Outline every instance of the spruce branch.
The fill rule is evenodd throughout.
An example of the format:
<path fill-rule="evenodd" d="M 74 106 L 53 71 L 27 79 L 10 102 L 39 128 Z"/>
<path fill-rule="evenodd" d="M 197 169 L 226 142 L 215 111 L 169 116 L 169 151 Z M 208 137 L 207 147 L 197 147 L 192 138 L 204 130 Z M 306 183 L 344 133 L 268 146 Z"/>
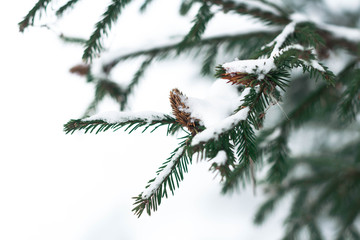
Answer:
<path fill-rule="evenodd" d="M 214 14 L 211 12 L 210 7 L 205 1 L 202 6 L 200 8 L 194 20 L 193 21 L 194 25 L 192 27 L 189 32 L 179 44 L 177 49 L 177 53 L 179 53 L 183 51 L 186 47 L 186 45 L 190 44 L 190 43 L 199 41 L 200 40 L 203 33 L 205 32 L 206 26 L 211 19 L 213 18 Z"/>
<path fill-rule="evenodd" d="M 143 12 L 141 13 L 145 12 L 148 7 L 153 1 L 154 0 L 145 0 L 143 4 L 142 4 L 140 8 L 140 12 Z"/>
<path fill-rule="evenodd" d="M 146 71 L 151 64 L 153 60 L 153 57 L 151 56 L 142 62 L 142 63 L 139 68 L 135 73 L 130 83 L 122 93 L 121 96 L 120 106 L 120 110 L 124 110 L 128 102 L 128 98 L 131 93 L 133 93 L 134 89 L 135 86 L 138 85 L 138 84 L 140 80 L 144 75 Z"/>
<path fill-rule="evenodd" d="M 61 17 L 66 11 L 74 7 L 74 5 L 78 3 L 80 1 L 78 0 L 69 0 L 69 1 L 59 8 L 56 12 L 57 17 Z"/>
<path fill-rule="evenodd" d="M 248 44 L 254 45 L 253 48 L 259 47 L 267 40 L 272 38 L 277 32 L 275 31 L 256 31 L 248 33 L 243 33 L 232 35 L 225 35 L 219 36 L 200 39 L 198 42 L 189 43 L 189 44 L 185 46 L 186 49 L 195 51 L 199 51 L 198 47 L 209 46 L 213 46 L 215 45 L 219 47 L 224 45 L 227 52 L 231 52 L 235 49 Z M 157 47 L 145 50 L 136 51 L 128 54 L 121 55 L 108 62 L 103 65 L 103 71 L 108 74 L 118 64 L 123 61 L 124 61 L 142 56 L 152 56 L 157 59 L 162 59 L 170 56 L 172 53 L 175 54 L 179 43 L 167 45 L 161 47 Z M 249 54 L 250 50 L 244 52 L 245 56 Z M 259 40 L 260 35 L 262 37 L 260 41 Z M 257 41 L 253 40 L 257 39 Z"/>
<path fill-rule="evenodd" d="M 41 11 L 46 9 L 51 0 L 39 0 L 34 6 L 28 13 L 21 22 L 18 23 L 20 32 L 24 32 L 24 31 L 29 25 L 33 25 L 34 23 L 34 19 L 37 14 L 41 14 Z"/>
<path fill-rule="evenodd" d="M 256 181 L 254 174 L 254 162 L 257 158 L 255 143 L 255 134 L 251 126 L 248 121 L 242 121 L 236 129 L 236 133 L 237 137 L 234 143 L 237 147 L 237 151 L 236 151 L 238 158 L 239 163 L 235 166 L 234 170 L 230 174 L 230 175 L 223 184 L 222 193 L 226 193 L 237 188 L 240 182 L 245 186 L 245 184 L 250 177 L 253 182 L 255 188 Z"/>
<path fill-rule="evenodd" d="M 212 44 L 214 45 L 210 45 L 209 48 L 206 53 L 205 57 L 203 61 L 201 70 L 201 74 L 205 76 L 206 75 L 210 75 L 212 72 L 213 66 L 217 65 L 216 64 L 216 57 L 218 53 L 218 44 Z"/>
<path fill-rule="evenodd" d="M 164 162 L 157 172 L 157 176 L 149 181 L 143 192 L 136 197 L 132 198 L 136 201 L 134 203 L 135 206 L 132 211 L 139 217 L 141 216 L 145 209 L 147 213 L 150 216 L 152 211 L 156 211 L 158 207 L 161 203 L 163 197 L 168 197 L 168 191 L 172 191 L 171 192 L 173 196 L 175 189 L 179 187 L 179 183 L 184 179 L 184 173 L 187 173 L 188 171 L 187 165 L 192 163 L 192 154 L 189 148 L 188 144 L 191 140 L 191 135 L 189 135 L 184 137 L 184 140 L 180 143 L 178 148 L 177 148 L 172 152 L 170 157 Z"/>
<path fill-rule="evenodd" d="M 193 5 L 196 1 L 197 0 L 182 0 L 182 2 L 180 6 L 179 13 L 183 16 L 187 14 L 192 7 Z"/>
<path fill-rule="evenodd" d="M 347 81 L 349 82 L 345 82 L 346 86 L 346 90 L 343 93 L 341 97 L 340 96 L 341 101 L 338 107 L 339 116 L 344 122 L 349 123 L 355 120 L 357 115 L 360 111 L 360 69 L 357 69 L 353 71 L 352 70 L 349 77 L 352 77 Z"/>
<path fill-rule="evenodd" d="M 162 114 L 152 114 L 146 117 L 143 116 L 134 114 L 129 114 L 124 112 L 122 113 L 117 113 L 118 119 L 120 119 L 116 121 L 103 119 L 101 116 L 97 117 L 96 115 L 90 118 L 71 120 L 64 125 L 64 131 L 66 134 L 70 133 L 72 134 L 76 131 L 84 130 L 85 133 L 94 133 L 104 132 L 109 130 L 116 131 L 124 127 L 125 127 L 124 131 L 128 131 L 130 133 L 142 127 L 145 128 L 141 131 L 144 132 L 150 128 L 152 128 L 151 132 L 155 131 L 158 127 L 168 125 L 167 134 L 173 134 L 181 129 L 181 125 L 176 122 L 176 119 L 168 115 Z"/>
<path fill-rule="evenodd" d="M 107 31 L 111 29 L 112 25 L 117 21 L 118 17 L 121 13 L 122 9 L 132 1 L 130 0 L 112 0 L 112 3 L 108 6 L 106 12 L 102 15 L 102 19 L 95 24 L 95 30 L 87 41 L 85 45 L 83 56 L 82 55 L 83 60 L 87 62 L 92 60 L 93 57 L 101 52 L 103 48 L 101 41 L 103 35 L 107 35 Z"/>
<path fill-rule="evenodd" d="M 83 45 L 85 44 L 87 40 L 82 38 L 67 36 L 63 34 L 61 34 L 60 33 L 59 38 L 62 40 L 66 43 L 71 43 Z"/>
<path fill-rule="evenodd" d="M 249 15 L 253 17 L 261 20 L 266 23 L 271 24 L 278 24 L 283 25 L 289 23 L 290 21 L 288 16 L 283 14 L 286 12 L 282 10 L 277 14 L 273 13 L 276 11 L 270 11 L 264 8 L 248 5 L 252 1 L 244 2 L 240 2 L 240 3 L 232 1 L 216 0 L 203 0 L 206 2 L 216 5 L 220 6 L 225 13 L 230 11 L 234 11 L 240 14 L 245 15 Z M 278 5 L 275 9 L 274 4 L 270 4 L 264 1 L 262 2 L 277 11 L 281 9 Z"/>
<path fill-rule="evenodd" d="M 306 165 L 311 169 L 310 173 L 303 176 L 293 177 L 288 177 L 286 181 L 281 182 L 273 191 L 272 196 L 261 207 L 256 215 L 255 222 L 260 224 L 264 219 L 272 210 L 276 203 L 287 194 L 297 193 L 286 221 L 286 233 L 284 239 L 291 237 L 297 237 L 299 233 L 302 229 L 308 229 L 314 239 L 319 239 L 320 233 L 316 225 L 317 217 L 326 215 L 338 221 L 341 229 L 338 234 L 339 238 L 347 235 L 355 222 L 356 217 L 360 215 L 360 205 L 358 200 L 360 196 L 360 168 L 359 164 L 348 151 L 350 147 L 354 151 L 359 152 L 359 148 L 353 146 L 358 146 L 359 139 L 335 151 L 328 150 L 326 154 L 304 157 L 291 158 L 290 163 L 290 172 L 300 166 Z M 347 152 L 347 156 L 342 154 Z"/>
<path fill-rule="evenodd" d="M 215 172 L 221 176 L 221 181 L 224 182 L 229 178 L 235 166 L 236 162 L 236 158 L 234 152 L 235 148 L 233 142 L 234 136 L 224 134 L 220 135 L 217 141 L 211 141 L 204 145 L 204 149 L 199 150 L 202 156 L 205 151 L 205 158 L 209 158 L 209 160 L 212 164 L 209 170 Z"/>

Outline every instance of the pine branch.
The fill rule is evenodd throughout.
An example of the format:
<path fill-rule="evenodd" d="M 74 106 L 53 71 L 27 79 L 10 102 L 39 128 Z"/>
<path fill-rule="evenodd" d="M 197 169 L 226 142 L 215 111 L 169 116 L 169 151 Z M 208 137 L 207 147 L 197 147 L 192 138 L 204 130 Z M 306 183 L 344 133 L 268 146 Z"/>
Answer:
<path fill-rule="evenodd" d="M 145 12 L 148 7 L 153 1 L 154 0 L 145 0 L 143 4 L 142 4 L 140 8 L 140 12 L 143 12 L 141 13 Z"/>
<path fill-rule="evenodd" d="M 263 222 L 265 217 L 272 211 L 276 203 L 286 195 L 295 192 L 297 193 L 288 217 L 286 221 L 286 234 L 284 239 L 296 238 L 301 229 L 307 228 L 310 233 L 311 239 L 322 239 L 321 232 L 316 223 L 318 217 L 326 215 L 337 220 L 341 229 L 338 234 L 338 239 L 347 239 L 346 236 L 353 227 L 355 220 L 360 214 L 360 204 L 358 200 L 360 197 L 360 164 L 354 159 L 354 155 L 347 151 L 350 148 L 359 153 L 359 148 L 353 146 L 359 146 L 360 139 L 357 140 L 336 151 L 327 151 L 324 155 L 294 158 L 290 161 L 291 171 L 304 164 L 312 170 L 303 176 L 289 178 L 274 189 L 272 196 L 261 207 L 256 215 L 255 222 L 259 223 Z M 349 155 L 343 155 L 346 151 Z"/>
<path fill-rule="evenodd" d="M 348 82 L 345 82 L 346 86 L 346 90 L 343 93 L 341 97 L 340 96 L 341 101 L 338 107 L 338 110 L 340 118 L 346 123 L 351 123 L 349 122 L 355 121 L 357 115 L 360 111 L 360 70 L 358 69 L 353 71 L 349 74 L 351 79 L 350 78 Z"/>
<path fill-rule="evenodd" d="M 100 21 L 96 23 L 94 32 L 92 34 L 85 44 L 85 49 L 82 58 L 86 61 L 91 61 L 94 56 L 100 53 L 103 48 L 101 41 L 103 37 L 111 27 L 116 21 L 122 10 L 125 6 L 131 2 L 131 0 L 112 0 L 112 2 L 107 8 Z"/>
<path fill-rule="evenodd" d="M 57 17 L 61 17 L 65 12 L 71 8 L 73 8 L 75 4 L 76 4 L 80 1 L 78 0 L 69 0 L 69 1 L 59 8 L 56 12 Z"/>
<path fill-rule="evenodd" d="M 264 202 L 257 211 L 254 218 L 254 223 L 259 225 L 263 223 L 269 216 L 273 211 L 275 209 L 276 205 L 278 205 L 280 201 L 285 195 L 286 192 L 285 192 L 284 188 L 278 187 L 280 188 L 275 189 L 275 193 Z"/>
<path fill-rule="evenodd" d="M 232 35 L 226 35 L 206 38 L 202 39 L 197 42 L 186 45 L 186 49 L 191 50 L 199 51 L 199 47 L 205 46 L 207 45 L 212 46 L 216 44 L 219 47 L 223 45 L 228 44 L 226 51 L 229 52 L 233 51 L 236 48 L 249 44 L 260 47 L 266 40 L 271 38 L 277 32 L 273 32 L 255 31 L 257 32 L 243 33 Z M 105 73 L 109 73 L 117 64 L 123 61 L 135 58 L 142 56 L 153 56 L 154 58 L 161 59 L 168 57 L 171 53 L 175 53 L 179 44 L 178 42 L 174 44 L 167 45 L 165 46 L 152 48 L 147 50 L 142 50 L 119 56 L 115 58 L 111 61 L 102 66 Z M 245 49 L 245 55 L 249 54 L 250 49 Z M 260 35 L 262 37 L 260 41 L 259 39 Z"/>
<path fill-rule="evenodd" d="M 225 13 L 229 12 L 230 11 L 234 11 L 240 14 L 245 15 L 249 15 L 253 17 L 261 20 L 269 24 L 278 24 L 282 25 L 286 24 L 290 22 L 288 16 L 284 15 L 285 11 L 283 9 L 279 14 L 275 14 L 274 11 L 269 11 L 263 8 L 255 6 L 251 6 L 247 4 L 250 4 L 245 2 L 239 3 L 233 1 L 215 0 L 203 0 L 206 2 L 216 5 L 220 6 Z M 263 2 L 272 8 L 274 4 L 268 4 L 267 2 Z M 277 7 L 273 10 L 282 9 L 279 7 Z"/>
<path fill-rule="evenodd" d="M 148 67 L 150 66 L 153 60 L 153 58 L 151 55 L 149 58 L 144 61 L 143 62 L 137 71 L 134 75 L 133 78 L 130 83 L 125 90 L 121 96 L 120 109 L 123 110 L 124 110 L 127 104 L 129 95 L 133 92 L 134 87 L 138 84 L 139 81 L 143 76 Z"/>
<path fill-rule="evenodd" d="M 82 38 L 73 37 L 65 36 L 64 34 L 60 34 L 59 36 L 61 40 L 62 40 L 67 43 L 73 43 L 83 45 L 85 44 L 87 40 Z"/>
<path fill-rule="evenodd" d="M 211 12 L 210 7 L 205 1 L 202 6 L 200 8 L 194 20 L 192 21 L 194 24 L 189 32 L 179 44 L 177 49 L 177 53 L 180 53 L 187 47 L 185 46 L 193 42 L 198 42 L 201 38 L 202 34 L 205 32 L 206 26 L 211 19 L 213 18 L 214 14 Z"/>
<path fill-rule="evenodd" d="M 179 12 L 181 16 L 182 15 L 183 16 L 187 14 L 192 7 L 193 5 L 196 1 L 197 0 L 183 0 L 181 4 Z"/>
<path fill-rule="evenodd" d="M 210 45 L 208 50 L 203 61 L 201 70 L 201 74 L 205 76 L 206 75 L 210 75 L 212 72 L 213 66 L 217 65 L 216 64 L 216 57 L 218 53 L 218 48 L 217 44 L 212 44 L 214 45 Z"/>
<path fill-rule="evenodd" d="M 184 137 L 184 141 L 179 144 L 179 147 L 174 150 L 169 158 L 162 165 L 157 172 L 157 176 L 149 181 L 144 191 L 136 197 L 134 197 L 135 202 L 134 204 L 135 206 L 132 211 L 139 217 L 141 216 L 145 209 L 147 213 L 150 216 L 152 211 L 156 211 L 158 207 L 161 203 L 163 197 L 168 197 L 168 191 L 172 191 L 171 192 L 173 196 L 175 189 L 179 187 L 179 183 L 184 179 L 184 173 L 187 173 L 188 170 L 187 165 L 192 163 L 191 153 L 189 154 L 188 142 L 192 141 L 191 140 L 191 135 L 187 135 L 189 136 Z"/>
<path fill-rule="evenodd" d="M 254 185 L 255 183 L 254 170 L 254 160 L 256 160 L 255 134 L 251 126 L 248 121 L 242 121 L 236 129 L 236 133 L 237 137 L 235 140 L 235 146 L 237 146 L 237 153 L 239 160 L 239 162 L 224 183 L 222 190 L 223 193 L 226 193 L 237 188 L 241 181 L 245 187 L 246 180 L 251 177 Z"/>
<path fill-rule="evenodd" d="M 167 130 L 167 134 L 172 134 L 176 132 L 181 129 L 181 125 L 176 122 L 176 119 L 168 115 L 159 115 L 153 114 L 147 117 L 141 116 L 134 114 L 121 113 L 117 113 L 119 120 L 115 121 L 103 120 L 101 116 L 97 117 L 96 115 L 90 118 L 71 120 L 64 125 L 64 131 L 66 134 L 70 133 L 72 134 L 76 131 L 84 130 L 86 134 L 87 132 L 94 133 L 96 134 L 100 132 L 104 132 L 109 130 L 116 131 L 124 127 L 125 127 L 124 131 L 128 131 L 130 133 L 142 127 L 145 128 L 141 131 L 144 132 L 152 127 L 151 132 L 155 131 L 158 127 L 166 125 L 168 126 Z"/>
<path fill-rule="evenodd" d="M 45 11 L 48 5 L 51 1 L 52 0 L 39 0 L 34 6 L 28 13 L 21 22 L 18 23 L 19 27 L 19 31 L 22 32 L 30 25 L 32 25 L 34 24 L 34 20 L 35 16 L 39 13 L 40 15 L 42 10 L 44 10 Z"/>
<path fill-rule="evenodd" d="M 221 175 L 221 181 L 225 181 L 230 176 L 233 169 L 235 167 L 236 159 L 234 155 L 234 144 L 232 143 L 235 138 L 234 134 L 221 134 L 216 141 L 214 140 L 208 142 L 201 148 L 193 148 L 193 151 L 198 153 L 201 157 L 201 159 L 209 159 L 209 162 L 213 162 L 209 170 L 216 172 Z"/>

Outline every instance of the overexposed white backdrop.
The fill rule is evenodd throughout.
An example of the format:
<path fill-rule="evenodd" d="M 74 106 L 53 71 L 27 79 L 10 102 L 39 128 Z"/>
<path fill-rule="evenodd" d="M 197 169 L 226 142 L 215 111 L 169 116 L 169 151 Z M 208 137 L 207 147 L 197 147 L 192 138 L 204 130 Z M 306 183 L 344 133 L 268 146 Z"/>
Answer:
<path fill-rule="evenodd" d="M 278 239 L 281 235 L 281 217 L 285 216 L 281 209 L 286 209 L 287 202 L 261 227 L 254 226 L 252 222 L 255 211 L 264 198 L 260 191 L 254 196 L 251 188 L 231 195 L 221 195 L 219 180 L 207 169 L 211 166 L 205 162 L 194 162 L 176 194 L 164 200 L 158 210 L 150 217 L 145 214 L 139 219 L 131 212 L 133 200 L 144 188 L 148 180 L 154 177 L 157 169 L 177 145 L 177 139 L 165 136 L 165 129 L 149 134 L 134 133 L 130 135 L 121 131 L 96 134 L 76 133 L 72 135 L 64 135 L 63 126 L 68 120 L 80 117 L 93 97 L 93 85 L 85 83 L 84 79 L 69 73 L 69 68 L 81 62 L 82 48 L 75 45 L 64 44 L 57 36 L 60 32 L 71 36 L 88 37 L 109 1 L 99 1 L 93 0 L 81 1 L 77 7 L 60 21 L 56 21 L 50 14 L 36 27 L 27 29 L 23 34 L 19 33 L 17 24 L 34 4 L 35 0 L 17 0 L 4 2 L 0 10 L 1 43 L 0 72 L 1 139 L 0 156 L 0 239 L 9 240 L 60 240 L 145 239 L 170 240 L 185 239 L 189 240 Z M 179 1 L 156 0 L 149 8 L 146 14 L 138 15 L 138 9 L 142 1 L 135 1 L 124 12 L 105 43 L 109 49 L 116 50 L 115 55 L 179 40 L 188 31 L 193 14 L 182 18 L 177 15 Z M 157 111 L 167 113 L 171 112 L 168 96 L 170 90 L 176 86 L 190 96 L 202 97 L 211 84 L 211 79 L 200 79 L 198 63 L 191 57 L 183 57 L 177 60 L 157 62 L 151 67 L 135 92 L 136 96 L 130 99 L 130 105 L 134 111 Z M 218 17 L 212 21 L 206 34 L 239 32 L 258 27 L 256 23 L 248 25 L 237 16 L 223 16 L 220 12 Z M 121 66 L 114 72 L 114 76 L 126 83 L 141 62 L 134 60 Z M 101 105 L 100 111 L 117 110 L 117 106 L 107 98 Z M 114 52 L 110 53 L 105 52 L 103 58 L 114 56 Z M 39 26 L 43 23 L 49 24 L 51 30 Z"/>

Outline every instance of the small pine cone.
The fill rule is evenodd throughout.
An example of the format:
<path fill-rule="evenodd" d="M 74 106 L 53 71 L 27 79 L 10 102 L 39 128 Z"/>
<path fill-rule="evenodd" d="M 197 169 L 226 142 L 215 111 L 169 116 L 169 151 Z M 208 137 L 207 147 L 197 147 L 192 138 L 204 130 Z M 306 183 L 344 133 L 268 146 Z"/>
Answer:
<path fill-rule="evenodd" d="M 198 132 L 200 131 L 196 128 L 198 128 L 199 124 L 199 119 L 192 118 L 190 115 L 192 114 L 185 110 L 190 108 L 186 105 L 186 101 L 188 98 L 184 95 L 176 88 L 170 91 L 170 97 L 169 97 L 172 109 L 175 116 L 177 120 L 182 126 L 187 127 L 188 130 L 194 135 Z"/>
<path fill-rule="evenodd" d="M 79 64 L 73 67 L 69 70 L 72 73 L 77 74 L 81 76 L 86 76 L 88 74 L 90 67 L 91 66 L 83 64 Z"/>
<path fill-rule="evenodd" d="M 251 84 L 254 80 L 257 80 L 257 78 L 253 76 L 249 76 L 249 74 L 247 73 L 240 73 L 242 72 L 237 73 L 233 72 L 235 73 L 225 73 L 221 75 L 222 80 L 223 79 L 227 79 L 228 81 L 228 83 L 230 83 L 238 85 L 243 85 L 247 88 L 250 84 L 253 88 L 253 85 L 257 85 L 260 83 Z"/>

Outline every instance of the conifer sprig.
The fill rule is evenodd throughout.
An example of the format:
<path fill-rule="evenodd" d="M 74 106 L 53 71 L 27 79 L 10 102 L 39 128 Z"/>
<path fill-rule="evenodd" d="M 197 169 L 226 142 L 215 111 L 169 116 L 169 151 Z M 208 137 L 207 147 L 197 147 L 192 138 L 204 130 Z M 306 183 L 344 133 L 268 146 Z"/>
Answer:
<path fill-rule="evenodd" d="M 142 4 L 140 8 L 140 12 L 145 12 L 148 7 L 153 1 L 154 0 L 145 0 L 143 4 Z"/>
<path fill-rule="evenodd" d="M 102 43 L 102 39 L 104 35 L 107 35 L 107 32 L 112 26 L 116 21 L 122 10 L 125 6 L 131 2 L 131 0 L 112 0 L 112 3 L 108 6 L 106 12 L 102 15 L 102 19 L 95 24 L 95 30 L 87 41 L 85 45 L 84 53 L 82 57 L 84 61 L 88 62 L 89 60 L 91 63 L 92 58 L 101 52 L 103 48 Z"/>
<path fill-rule="evenodd" d="M 338 111 L 341 119 L 346 123 L 347 123 L 351 122 L 355 120 L 357 115 L 360 111 L 360 69 L 357 69 L 350 72 L 350 74 L 351 78 L 344 82 L 346 85 L 346 90 L 342 93 L 341 97 L 341 101 L 338 107 Z"/>
<path fill-rule="evenodd" d="M 261 47 L 265 43 L 271 39 L 279 31 L 255 31 L 255 32 L 235 34 L 233 35 L 225 35 L 205 38 L 201 39 L 197 42 L 192 42 L 185 46 L 185 49 L 195 51 L 193 52 L 198 52 L 200 47 L 209 46 L 208 51 L 215 51 L 209 47 L 213 46 L 223 47 L 228 52 L 232 52 L 248 44 L 252 45 L 252 48 L 242 50 L 239 56 L 243 56 L 247 57 L 254 53 L 249 49 L 256 49 Z M 131 59 L 143 56 L 152 56 L 158 60 L 170 57 L 174 53 L 174 57 L 179 44 L 179 43 L 172 44 L 153 48 L 145 50 L 136 51 L 128 54 L 121 55 L 108 62 L 103 65 L 103 71 L 108 74 L 115 66 L 121 62 Z M 261 40 L 258 36 L 262 36 Z"/>
<path fill-rule="evenodd" d="M 234 140 L 234 144 L 237 148 L 236 152 L 237 154 L 238 162 L 227 178 L 223 185 L 222 192 L 226 193 L 237 188 L 240 182 L 245 187 L 247 181 L 250 179 L 253 181 L 254 187 L 256 183 L 254 172 L 257 157 L 254 132 L 252 127 L 248 121 L 241 121 L 235 129 L 236 139 Z"/>
<path fill-rule="evenodd" d="M 278 13 L 280 14 L 275 14 L 274 11 L 270 11 L 266 10 L 263 8 L 252 6 L 250 6 L 245 2 L 226 1 L 222 0 L 204 0 L 209 3 L 220 6 L 225 13 L 230 11 L 234 11 L 240 14 L 245 15 L 249 15 L 253 17 L 261 20 L 265 23 L 270 24 L 278 24 L 282 25 L 286 24 L 290 22 L 289 18 L 285 15 L 286 11 L 282 10 Z M 271 7 L 275 10 L 282 9 L 278 6 L 274 8 L 275 4 L 268 4 L 270 3 L 264 1 L 263 3 Z"/>
<path fill-rule="evenodd" d="M 284 182 L 277 188 L 273 189 L 273 196 L 264 203 L 257 213 L 254 221 L 259 224 L 263 222 L 265 218 L 272 210 L 279 200 L 288 194 L 297 192 L 288 217 L 286 221 L 286 232 L 284 238 L 291 237 L 296 238 L 300 233 L 302 229 L 307 229 L 311 234 L 318 235 L 317 230 L 312 228 L 311 224 L 316 223 L 319 216 L 327 216 L 336 220 L 339 225 L 339 229 L 337 239 L 345 239 L 349 232 L 354 230 L 356 235 L 357 230 L 354 227 L 356 217 L 360 215 L 359 208 L 353 208 L 360 205 L 357 200 L 360 198 L 360 168 L 359 163 L 354 158 L 341 155 L 341 152 L 349 153 L 349 148 L 353 151 L 359 152 L 358 145 L 360 140 L 358 139 L 334 153 L 329 150 L 328 154 L 308 157 L 298 157 L 290 161 L 291 171 L 300 165 L 305 165 L 311 168 L 312 174 L 309 174 L 295 178 L 291 178 Z M 310 232 L 315 230 L 317 232 Z"/>
<path fill-rule="evenodd" d="M 158 127 L 163 126 L 167 126 L 167 134 L 173 134 L 181 129 L 182 126 L 175 121 L 177 120 L 168 115 L 164 115 L 161 119 L 152 119 L 150 120 L 146 118 L 137 117 L 127 120 L 126 118 L 120 121 L 113 122 L 109 122 L 104 120 L 91 120 L 83 119 L 71 120 L 64 125 L 64 131 L 66 134 L 70 133 L 72 134 L 76 131 L 84 130 L 85 133 L 95 133 L 104 132 L 109 130 L 116 131 L 120 129 L 125 127 L 124 131 L 128 131 L 130 133 L 140 128 L 143 128 L 142 132 L 144 132 L 150 128 L 152 128 L 151 132 L 155 131 Z"/>
<path fill-rule="evenodd" d="M 80 0 L 69 0 L 69 1 L 59 8 L 56 12 L 57 17 L 61 17 L 66 11 L 74 7 Z"/>
<path fill-rule="evenodd" d="M 193 21 L 194 25 L 192 27 L 189 32 L 179 44 L 177 51 L 179 53 L 186 48 L 187 45 L 193 42 L 196 42 L 200 40 L 203 33 L 205 32 L 206 26 L 211 19 L 213 18 L 214 14 L 211 12 L 210 7 L 207 3 L 208 2 L 204 2 L 202 6 L 200 8 L 194 20 Z"/>
<path fill-rule="evenodd" d="M 33 25 L 34 23 L 34 19 L 37 14 L 41 14 L 41 11 L 46 9 L 51 0 L 39 0 L 34 6 L 28 13 L 21 22 L 18 23 L 20 32 L 23 32 L 29 25 Z"/>
<path fill-rule="evenodd" d="M 143 76 L 148 68 L 151 64 L 153 60 L 153 57 L 151 56 L 149 57 L 143 61 L 139 68 L 135 73 L 130 83 L 126 88 L 124 91 L 121 96 L 120 109 L 120 110 L 124 110 L 128 102 L 128 98 L 131 93 L 133 93 L 133 91 L 134 87 L 138 84 L 140 80 Z"/>
<path fill-rule="evenodd" d="M 179 184 L 184 178 L 184 173 L 188 173 L 188 169 L 187 165 L 192 163 L 192 153 L 190 149 L 188 144 L 191 140 L 191 135 L 189 135 L 184 137 L 184 140 L 180 143 L 178 148 L 177 148 L 172 152 L 170 157 L 164 162 L 157 172 L 157 176 L 149 181 L 143 192 L 139 196 L 132 198 L 135 200 L 134 204 L 135 206 L 132 211 L 139 217 L 141 216 L 145 209 L 147 213 L 150 216 L 152 211 L 156 211 L 158 207 L 161 203 L 163 197 L 168 197 L 168 190 L 174 195 L 175 188 L 179 188 Z"/>
<path fill-rule="evenodd" d="M 83 45 L 85 44 L 87 40 L 82 38 L 74 37 L 67 36 L 63 34 L 61 34 L 60 33 L 59 38 L 62 40 L 67 43 L 71 43 Z"/>

